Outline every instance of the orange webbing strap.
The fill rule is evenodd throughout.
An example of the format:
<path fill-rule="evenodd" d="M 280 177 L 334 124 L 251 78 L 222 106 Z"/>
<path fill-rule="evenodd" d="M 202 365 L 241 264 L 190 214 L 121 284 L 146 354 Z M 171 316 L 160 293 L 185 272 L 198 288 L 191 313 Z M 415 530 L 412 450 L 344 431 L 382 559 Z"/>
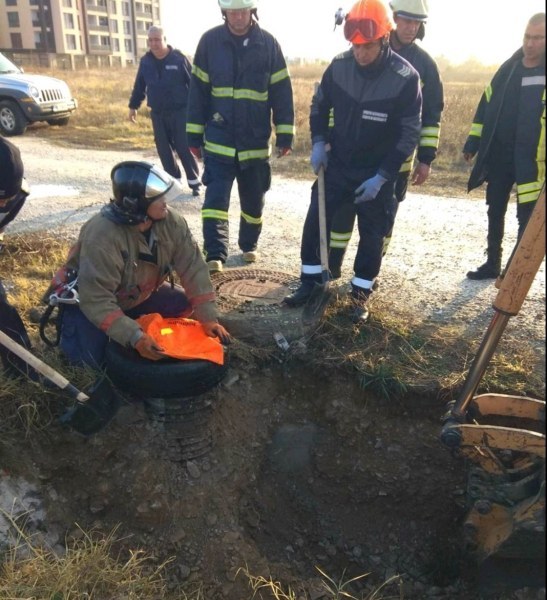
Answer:
<path fill-rule="evenodd" d="M 156 313 L 141 316 L 137 320 L 144 332 L 151 336 L 164 350 L 165 354 L 171 357 L 183 360 L 194 359 L 207 360 L 222 365 L 224 361 L 224 353 L 222 345 L 218 339 L 207 336 L 200 322 L 190 319 L 180 317 L 176 318 L 165 318 Z"/>

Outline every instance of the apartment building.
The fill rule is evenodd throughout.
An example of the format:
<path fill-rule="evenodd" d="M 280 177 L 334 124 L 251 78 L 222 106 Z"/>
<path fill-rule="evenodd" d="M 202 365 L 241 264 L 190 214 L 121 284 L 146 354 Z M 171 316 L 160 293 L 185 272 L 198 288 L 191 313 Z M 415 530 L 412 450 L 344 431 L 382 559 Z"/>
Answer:
<path fill-rule="evenodd" d="M 147 48 L 147 30 L 154 23 L 160 23 L 160 0 L 0 0 L 0 49 L 14 52 L 35 51 L 49 54 L 81 56 L 102 56 L 115 58 L 117 63 L 124 65 L 136 63 Z"/>

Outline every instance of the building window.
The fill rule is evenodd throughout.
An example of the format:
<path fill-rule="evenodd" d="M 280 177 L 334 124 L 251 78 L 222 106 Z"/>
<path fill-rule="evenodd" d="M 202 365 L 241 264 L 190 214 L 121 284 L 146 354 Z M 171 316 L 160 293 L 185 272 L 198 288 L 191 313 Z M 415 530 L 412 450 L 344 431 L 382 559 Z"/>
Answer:
<path fill-rule="evenodd" d="M 68 50 L 77 50 L 76 36 L 71 34 L 66 34 L 65 37 L 66 42 L 66 46 Z"/>
<path fill-rule="evenodd" d="M 123 21 L 123 30 L 125 34 L 131 34 L 131 25 L 129 21 Z"/>
<path fill-rule="evenodd" d="M 63 14 L 64 24 L 67 29 L 74 29 L 74 16 L 70 13 L 65 13 Z"/>
<path fill-rule="evenodd" d="M 101 46 L 106 47 L 110 47 L 110 37 L 108 36 L 100 36 L 100 42 Z"/>
<path fill-rule="evenodd" d="M 117 38 L 113 38 L 112 40 L 112 44 L 113 52 L 119 52 L 120 50 L 120 46 L 119 41 Z"/>
<path fill-rule="evenodd" d="M 40 20 L 40 16 L 39 11 L 35 10 L 31 10 L 31 18 L 32 26 L 35 27 L 40 27 L 41 25 Z"/>
<path fill-rule="evenodd" d="M 110 10 L 111 14 L 117 14 L 117 4 L 115 0 L 111 0 L 110 5 Z"/>
<path fill-rule="evenodd" d="M 137 29 L 139 32 L 146 31 L 146 23 L 143 21 L 137 20 Z"/>
<path fill-rule="evenodd" d="M 106 8 L 107 4 L 106 0 L 97 0 L 97 6 L 101 7 Z"/>
<path fill-rule="evenodd" d="M 96 27 L 97 25 L 97 16 L 95 15 L 88 15 L 87 18 L 88 26 L 92 28 Z"/>
<path fill-rule="evenodd" d="M 95 46 L 95 47 L 99 45 L 99 36 L 97 35 L 90 35 L 89 37 L 91 46 Z"/>
<path fill-rule="evenodd" d="M 125 51 L 127 52 L 131 52 L 133 51 L 132 42 L 130 39 L 125 39 L 124 42 Z"/>
<path fill-rule="evenodd" d="M 123 16 L 129 16 L 131 15 L 130 10 L 130 6 L 128 2 L 124 1 L 123 3 L 122 1 L 122 12 Z"/>
<path fill-rule="evenodd" d="M 142 11 L 148 14 L 152 15 L 152 6 L 147 4 L 146 3 L 143 7 L 144 10 Z"/>
<path fill-rule="evenodd" d="M 43 37 L 41 32 L 34 32 L 34 40 L 35 48 L 38 49 L 42 49 L 44 48 L 44 44 Z"/>
<path fill-rule="evenodd" d="M 110 19 L 110 29 L 112 33 L 118 33 L 119 29 L 118 27 L 118 23 L 116 20 L 112 19 L 111 21 Z"/>
<path fill-rule="evenodd" d="M 5 2 L 6 6 L 16 6 L 17 4 L 17 0 L 6 0 Z"/>
<path fill-rule="evenodd" d="M 72 8 L 72 0 L 63 0 L 63 7 L 68 8 Z"/>
<path fill-rule="evenodd" d="M 22 41 L 22 37 L 21 33 L 11 33 L 10 35 L 11 41 L 11 45 L 13 49 L 21 49 L 23 48 Z"/>
<path fill-rule="evenodd" d="M 108 18 L 103 16 L 99 16 L 98 21 L 99 26 L 102 27 L 108 27 Z"/>
<path fill-rule="evenodd" d="M 18 12 L 9 12 L 7 13 L 8 19 L 8 26 L 11 27 L 20 27 L 19 14 Z"/>

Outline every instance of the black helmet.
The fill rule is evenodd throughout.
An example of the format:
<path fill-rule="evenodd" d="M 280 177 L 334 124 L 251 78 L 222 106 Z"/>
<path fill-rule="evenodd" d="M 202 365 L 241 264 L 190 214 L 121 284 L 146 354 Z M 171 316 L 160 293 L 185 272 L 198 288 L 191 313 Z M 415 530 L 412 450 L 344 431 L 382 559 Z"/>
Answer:
<path fill-rule="evenodd" d="M 125 161 L 118 164 L 112 169 L 111 174 L 113 197 L 110 207 L 114 210 L 118 218 L 128 224 L 135 224 L 144 222 L 147 218 L 147 210 L 151 203 L 173 189 L 176 196 L 180 191 L 173 178 L 163 170 L 149 163 L 140 161 Z"/>

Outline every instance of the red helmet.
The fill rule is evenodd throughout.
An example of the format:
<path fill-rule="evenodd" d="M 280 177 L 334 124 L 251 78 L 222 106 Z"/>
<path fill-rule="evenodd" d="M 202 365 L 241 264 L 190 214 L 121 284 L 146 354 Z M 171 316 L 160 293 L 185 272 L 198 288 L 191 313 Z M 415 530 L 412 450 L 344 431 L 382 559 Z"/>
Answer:
<path fill-rule="evenodd" d="M 393 26 L 387 5 L 381 0 L 359 0 L 352 8 L 347 15 L 344 27 L 344 34 L 347 40 L 356 44 L 366 44 L 382 38 L 392 30 Z"/>

